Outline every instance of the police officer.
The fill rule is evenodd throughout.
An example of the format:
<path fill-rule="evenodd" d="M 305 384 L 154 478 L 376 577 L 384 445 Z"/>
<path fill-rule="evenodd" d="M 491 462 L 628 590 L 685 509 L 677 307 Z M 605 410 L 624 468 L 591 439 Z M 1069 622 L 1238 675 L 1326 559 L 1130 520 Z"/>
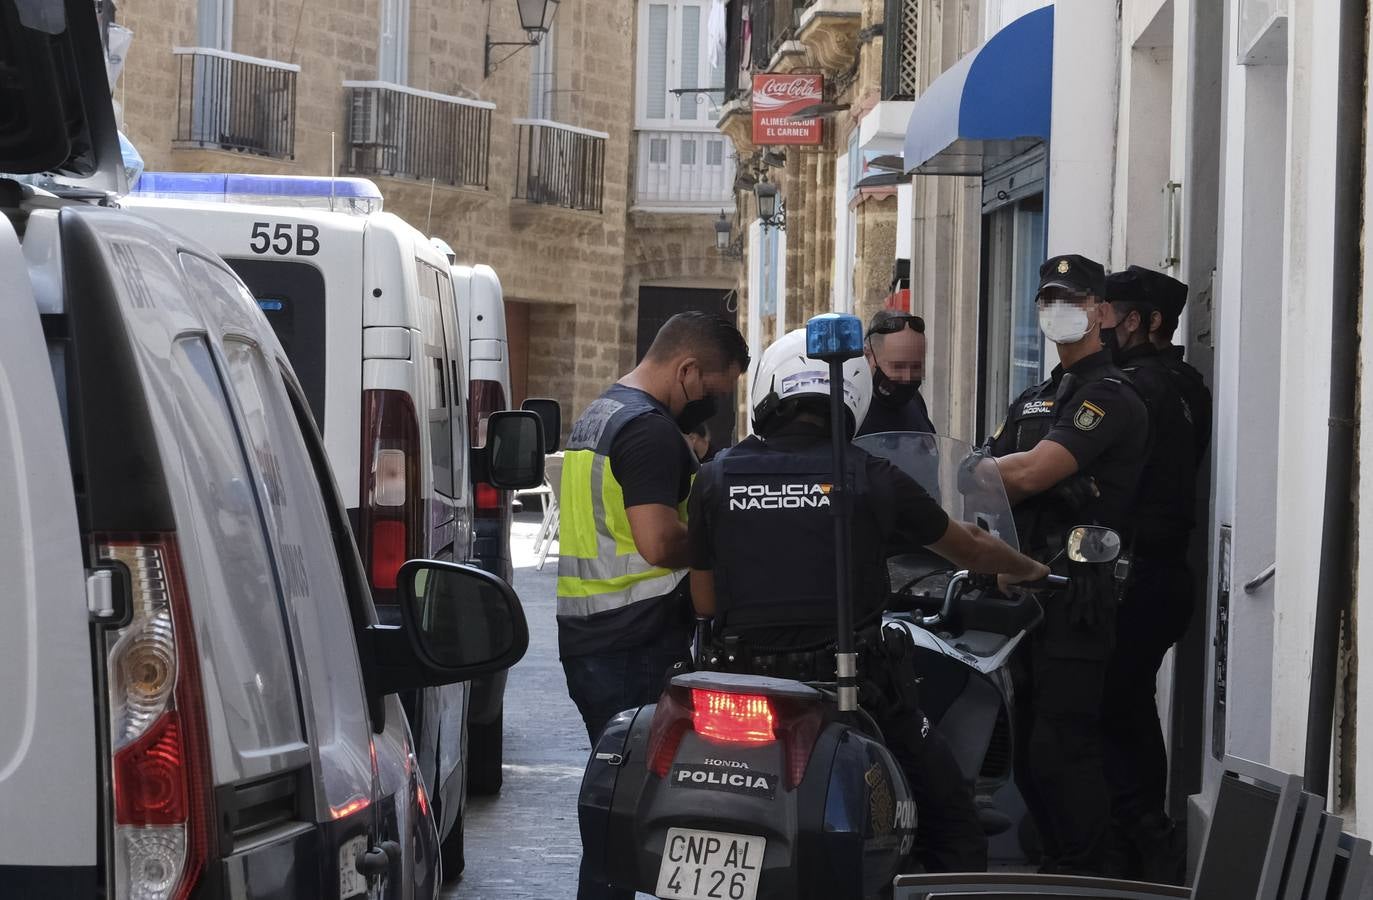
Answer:
<path fill-rule="evenodd" d="M 915 432 L 934 433 L 927 406 L 920 392 L 926 353 L 925 321 L 919 316 L 883 308 L 873 315 L 866 333 L 864 354 L 872 372 L 873 386 L 873 400 L 859 431 L 860 435 L 890 432 Z"/>
<path fill-rule="evenodd" d="M 828 364 L 807 357 L 804 329 L 784 335 L 764 352 L 753 370 L 752 410 L 756 433 L 703 467 L 693 486 L 688 512 L 692 601 L 699 615 L 715 617 L 717 628 L 751 672 L 809 679 L 833 674 L 836 619 L 834 528 L 827 492 L 832 478 Z M 1041 579 L 1049 570 L 980 529 L 951 520 L 918 484 L 889 463 L 853 446 L 847 460 L 853 512 L 853 578 L 857 625 L 865 636 L 860 674 L 871 682 L 860 700 L 876 719 L 909 780 L 918 809 L 917 856 L 931 871 L 981 871 L 986 867 L 986 841 L 968 786 L 948 745 L 919 710 L 907 631 L 877 627 L 890 590 L 885 559 L 889 546 L 906 553 L 924 545 L 959 566 L 985 573 L 1002 573 L 1006 582 Z M 866 362 L 855 358 L 844 365 L 848 433 L 852 435 L 869 407 L 873 384 Z"/>
<path fill-rule="evenodd" d="M 1160 314 L 1150 329 L 1150 340 L 1159 351 L 1165 365 L 1180 383 L 1180 390 L 1187 403 L 1192 416 L 1197 461 L 1199 466 L 1210 444 L 1213 406 L 1212 396 L 1201 373 L 1184 360 L 1184 348 L 1172 343 L 1188 294 L 1188 285 L 1162 275 L 1152 286 L 1152 296 Z"/>
<path fill-rule="evenodd" d="M 1148 432 L 1147 407 L 1102 346 L 1100 335 L 1105 275 L 1102 265 L 1080 255 L 1050 257 L 1041 267 L 1037 304 L 1040 329 L 1057 347 L 1060 363 L 1047 381 L 1026 390 L 1011 405 L 1006 419 L 988 443 L 1016 514 L 1018 532 L 1027 554 L 1046 560 L 1059 560 L 1069 528 L 1080 523 L 1109 526 L 1128 538 L 1128 517 L 1145 457 Z M 1045 617 L 1026 650 L 1029 685 L 1019 695 L 1030 703 L 1021 713 L 1023 724 L 1016 778 L 1044 842 L 1044 871 L 1093 874 L 1103 872 L 1103 839 L 1109 823 L 1109 794 L 1104 771 L 1100 713 L 1106 670 L 1115 636 L 1116 585 L 1113 566 L 1056 562 L 1054 568 L 1072 577 L 1071 587 L 1062 595 L 1045 599 Z"/>
<path fill-rule="evenodd" d="M 1102 715 L 1106 742 L 1106 770 L 1112 793 L 1112 868 L 1116 874 L 1157 882 L 1182 883 L 1186 845 L 1166 812 L 1167 760 L 1155 695 L 1156 675 L 1166 652 L 1185 633 L 1193 608 L 1193 582 L 1186 558 L 1196 502 L 1197 444 L 1192 411 L 1181 391 L 1182 381 L 1148 337 L 1162 319 L 1158 297 L 1185 295 L 1186 286 L 1163 274 L 1133 265 L 1107 278 L 1102 337 L 1118 364 L 1144 396 L 1150 412 L 1151 444 L 1132 518 L 1135 525 L 1131 579 L 1118 614 L 1117 645 L 1108 669 Z"/>

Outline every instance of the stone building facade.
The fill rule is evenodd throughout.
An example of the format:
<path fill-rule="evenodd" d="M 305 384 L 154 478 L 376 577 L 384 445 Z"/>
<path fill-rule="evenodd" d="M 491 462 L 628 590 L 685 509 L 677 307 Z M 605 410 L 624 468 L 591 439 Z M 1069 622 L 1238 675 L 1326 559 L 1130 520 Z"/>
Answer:
<path fill-rule="evenodd" d="M 636 360 L 641 285 L 677 284 L 729 289 L 737 278 L 714 252 L 710 221 L 723 203 L 683 202 L 673 213 L 635 211 L 637 141 L 634 114 L 636 5 L 600 0 L 563 0 L 542 47 L 492 47 L 493 71 L 485 71 L 485 41 L 524 41 L 515 3 L 468 0 L 339 0 L 325 5 L 293 0 L 124 0 L 117 19 L 135 34 L 115 97 L 122 109 L 124 131 L 143 154 L 148 170 L 264 173 L 294 175 L 356 174 L 373 179 L 385 196 L 385 208 L 453 247 L 460 263 L 492 265 L 503 283 L 517 392 L 562 400 L 566 422 Z M 291 153 L 228 149 L 215 141 L 187 141 L 199 120 L 189 107 L 207 94 L 194 84 L 195 67 L 220 63 L 187 60 L 184 48 L 207 47 L 206 59 L 230 58 L 248 78 L 282 64 L 295 70 Z M 401 172 L 353 155 L 356 103 L 347 84 L 370 84 L 391 104 L 418 103 L 425 113 L 406 121 L 421 134 L 399 133 L 394 141 L 430 141 L 418 163 Z M 459 115 L 458 139 L 423 132 L 435 122 L 432 110 Z M 453 154 L 466 161 L 453 178 Z"/>

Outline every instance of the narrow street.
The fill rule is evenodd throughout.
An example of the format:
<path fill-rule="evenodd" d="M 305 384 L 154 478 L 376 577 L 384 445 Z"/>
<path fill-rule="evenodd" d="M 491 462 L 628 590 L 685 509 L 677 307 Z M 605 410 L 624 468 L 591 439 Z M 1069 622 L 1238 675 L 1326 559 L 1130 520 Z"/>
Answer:
<path fill-rule="evenodd" d="M 589 749 L 580 718 L 566 692 L 563 673 L 558 660 L 554 611 L 557 558 L 550 554 L 541 572 L 531 548 L 540 522 L 537 512 L 518 515 L 512 529 L 516 589 L 523 602 L 530 629 L 529 653 L 510 673 L 506 696 L 504 788 L 497 798 L 471 798 L 465 823 L 466 869 L 463 878 L 442 895 L 450 900 L 505 900 L 509 898 L 574 899 L 580 854 L 576 801 L 584 762 Z"/>

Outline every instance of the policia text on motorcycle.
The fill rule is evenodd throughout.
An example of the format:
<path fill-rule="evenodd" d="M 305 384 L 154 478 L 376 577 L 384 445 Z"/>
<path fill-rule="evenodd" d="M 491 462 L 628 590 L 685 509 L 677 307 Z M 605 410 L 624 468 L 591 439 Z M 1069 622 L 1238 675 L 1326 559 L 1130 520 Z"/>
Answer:
<path fill-rule="evenodd" d="M 828 497 L 832 475 L 828 364 L 806 357 L 806 331 L 797 329 L 765 350 L 753 374 L 751 403 L 755 434 L 702 467 L 690 499 L 691 591 L 697 614 L 715 618 L 717 640 L 728 642 L 736 669 L 787 678 L 830 680 L 833 676 L 836 623 L 834 528 Z M 853 513 L 853 578 L 859 626 L 865 626 L 862 704 L 873 715 L 906 774 L 919 812 L 916 851 L 927 870 L 976 871 L 986 867 L 986 842 L 970 791 L 944 738 L 933 730 L 918 706 L 907 631 L 880 628 L 880 617 L 889 595 L 886 554 L 925 546 L 957 565 L 982 573 L 1001 573 L 1006 582 L 1039 579 L 1049 570 L 978 528 L 953 521 L 917 483 L 888 462 L 852 446 L 847 461 Z M 844 393 L 850 437 L 862 421 L 872 399 L 873 381 L 867 362 L 859 357 L 844 364 Z"/>
<path fill-rule="evenodd" d="M 1116 529 L 1128 543 L 1132 529 L 1131 511 L 1147 452 L 1149 429 L 1146 404 L 1101 343 L 1106 275 L 1101 264 L 1077 255 L 1052 257 L 1041 266 L 1037 303 L 1041 331 L 1056 345 L 1060 362 L 1048 380 L 1025 391 L 1011 404 L 1006 419 L 985 447 L 994 460 L 1015 509 L 1017 529 L 1026 552 L 1046 561 L 1059 558 L 1068 528 L 1086 522 Z M 1026 650 L 1028 683 L 1018 696 L 1029 700 L 1017 752 L 1017 782 L 1038 827 L 1043 846 L 1042 868 L 1047 871 L 1095 873 L 1103 871 L 1103 854 L 1110 816 L 1110 797 L 1105 773 L 1101 711 L 1107 669 L 1113 648 L 1118 587 L 1113 566 L 1063 562 L 1054 566 L 1073 577 L 1068 593 L 1045 604 L 1045 618 Z"/>

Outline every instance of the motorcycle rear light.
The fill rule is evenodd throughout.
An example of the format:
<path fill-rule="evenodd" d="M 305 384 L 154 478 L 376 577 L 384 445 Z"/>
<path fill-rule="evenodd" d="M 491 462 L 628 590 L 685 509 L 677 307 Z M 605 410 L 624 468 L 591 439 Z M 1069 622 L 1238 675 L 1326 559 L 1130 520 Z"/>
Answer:
<path fill-rule="evenodd" d="M 703 737 L 714 741 L 730 743 L 766 743 L 775 740 L 776 718 L 769 698 L 764 696 L 692 689 L 693 729 Z"/>
<path fill-rule="evenodd" d="M 371 539 L 370 567 L 374 587 L 393 591 L 396 587 L 398 572 L 407 559 L 406 538 L 406 528 L 404 522 L 398 520 L 385 519 L 375 521 L 372 528 Z"/>
<path fill-rule="evenodd" d="M 113 793 L 115 897 L 142 900 L 183 900 L 191 893 L 209 857 L 215 819 L 208 782 L 210 765 L 197 653 L 187 593 L 174 538 L 167 534 L 135 539 L 105 539 L 97 542 L 97 557 L 122 564 L 129 573 L 129 622 L 106 633 L 106 660 L 111 726 L 111 776 Z"/>
<path fill-rule="evenodd" d="M 649 770 L 660 778 L 666 778 L 683 737 L 692 726 L 692 710 L 679 699 L 675 690 L 669 689 L 660 697 L 650 727 L 646 757 Z"/>

